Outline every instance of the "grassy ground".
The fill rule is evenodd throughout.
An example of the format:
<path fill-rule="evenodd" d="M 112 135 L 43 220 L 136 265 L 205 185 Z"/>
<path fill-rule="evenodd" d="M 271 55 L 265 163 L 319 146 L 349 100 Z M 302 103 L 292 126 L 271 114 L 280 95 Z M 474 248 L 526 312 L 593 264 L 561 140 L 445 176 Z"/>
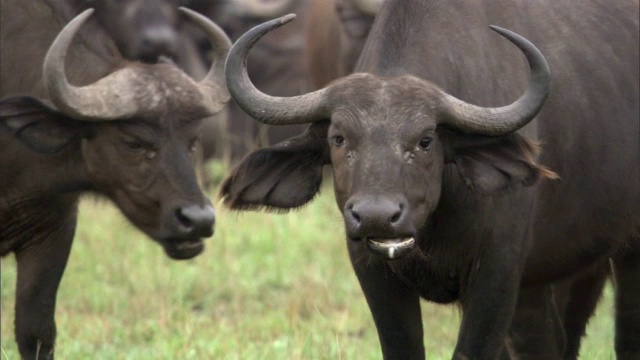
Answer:
<path fill-rule="evenodd" d="M 69 263 L 59 291 L 56 317 L 58 328 L 56 359 L 379 359 L 380 355 L 376 332 L 363 297 L 351 268 L 342 236 L 342 221 L 335 206 L 331 189 L 327 187 L 320 197 L 302 210 L 284 215 L 256 213 L 232 213 L 217 205 L 216 235 L 208 240 L 205 253 L 193 260 L 177 262 L 168 259 L 160 247 L 131 226 L 110 203 L 86 199 L 81 206 L 79 227 Z M 425 343 L 429 353 L 428 359 L 449 359 L 455 342 L 460 317 L 457 308 L 423 303 Z M 19 360 L 13 334 L 13 309 L 16 273 L 13 257 L 6 257 L 1 264 L 1 312 L 2 360 Z M 589 328 L 582 359 L 613 359 L 612 345 L 611 290 L 607 289 L 606 296 Z"/>

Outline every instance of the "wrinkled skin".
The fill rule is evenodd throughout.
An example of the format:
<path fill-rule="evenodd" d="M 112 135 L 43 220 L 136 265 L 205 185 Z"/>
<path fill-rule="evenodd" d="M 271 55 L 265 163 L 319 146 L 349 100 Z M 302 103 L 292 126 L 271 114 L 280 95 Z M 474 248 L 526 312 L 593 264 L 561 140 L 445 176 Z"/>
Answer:
<path fill-rule="evenodd" d="M 596 0 L 581 4 L 570 2 L 504 2 L 488 4 L 435 0 L 386 2 L 377 17 L 356 69 L 371 75 L 357 74 L 333 82 L 322 95 L 327 115 L 294 140 L 252 153 L 229 175 L 220 192 L 226 203 L 234 209 L 296 208 L 311 200 L 317 191 L 323 164 L 330 164 L 334 172 L 334 189 L 338 206 L 343 214 L 350 258 L 376 324 L 384 359 L 421 359 L 425 357 L 419 298 L 441 303 L 459 302 L 463 315 L 453 359 L 527 358 L 554 359 L 566 357 L 565 349 L 577 350 L 575 343 L 567 345 L 564 338 L 580 332 L 580 325 L 570 330 L 571 323 L 587 321 L 603 282 L 603 264 L 612 258 L 616 283 L 616 354 L 620 360 L 640 357 L 637 343 L 640 269 L 640 202 L 640 149 L 638 129 L 638 2 L 631 1 L 612 3 Z M 508 135 L 488 136 L 444 125 L 434 84 L 456 97 L 481 106 L 507 105 L 524 87 L 526 68 L 518 57 L 484 29 L 493 22 L 504 25 L 535 42 L 549 62 L 552 76 L 551 92 L 545 106 L 529 125 Z M 383 246 L 400 242 L 412 235 L 416 242 L 398 254 Z M 278 124 L 279 116 L 294 111 L 289 108 L 262 118 Z M 570 47 L 562 45 L 577 39 L 590 39 Z M 569 292 L 554 297 L 554 288 Z M 537 15 L 525 18 L 514 15 L 524 13 Z M 605 52 L 598 44 L 608 44 Z"/>

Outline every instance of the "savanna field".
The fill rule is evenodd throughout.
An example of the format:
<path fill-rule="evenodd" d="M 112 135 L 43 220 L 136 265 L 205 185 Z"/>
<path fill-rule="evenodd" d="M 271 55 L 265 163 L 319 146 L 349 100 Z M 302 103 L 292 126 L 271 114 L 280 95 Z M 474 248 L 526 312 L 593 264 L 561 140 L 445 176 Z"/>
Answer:
<path fill-rule="evenodd" d="M 169 259 L 160 246 L 135 229 L 109 202 L 88 197 L 82 201 L 79 223 L 70 259 L 58 293 L 56 316 L 58 330 L 56 359 L 377 359 L 381 358 L 375 327 L 350 265 L 344 240 L 342 220 L 335 205 L 331 186 L 326 183 L 319 197 L 300 210 L 286 214 L 232 212 L 216 203 L 217 219 L 215 236 L 207 240 L 205 252 L 195 259 L 177 262 Z M 458 307 L 423 303 L 423 318 L 428 359 L 449 359 L 455 344 L 460 317 Z M 612 291 L 609 286 L 587 330 L 588 336 L 582 347 L 581 359 L 614 359 L 613 348 Z M 13 332 L 13 310 L 16 275 L 15 260 L 10 256 L 2 259 L 1 270 L 1 360 L 19 360 Z M 214 200 L 218 189 L 216 184 L 209 188 L 210 197 Z M 214 162 L 214 178 L 218 178 L 222 172 Z"/>

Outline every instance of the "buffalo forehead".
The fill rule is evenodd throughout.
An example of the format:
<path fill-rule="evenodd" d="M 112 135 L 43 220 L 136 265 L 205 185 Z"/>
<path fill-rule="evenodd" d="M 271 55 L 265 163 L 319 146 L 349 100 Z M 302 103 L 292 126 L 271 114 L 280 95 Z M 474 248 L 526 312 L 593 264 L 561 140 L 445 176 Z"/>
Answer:
<path fill-rule="evenodd" d="M 368 74 L 355 74 L 336 85 L 333 95 L 337 104 L 335 113 L 342 114 L 348 114 L 347 117 L 354 118 L 366 127 L 388 126 L 393 127 L 411 124 L 417 121 L 432 121 L 434 126 L 440 97 L 440 92 L 433 84 L 412 76 L 403 76 L 391 78 L 381 78 Z"/>
<path fill-rule="evenodd" d="M 172 66 L 155 65 L 147 67 L 146 71 L 142 71 L 138 81 L 132 85 L 136 94 L 136 101 L 139 105 L 139 109 L 147 109 L 147 111 L 141 111 L 139 118 L 154 121 L 161 119 L 175 119 L 183 121 L 191 121 L 200 119 L 207 113 L 203 105 L 203 97 L 196 83 L 182 71 Z"/>

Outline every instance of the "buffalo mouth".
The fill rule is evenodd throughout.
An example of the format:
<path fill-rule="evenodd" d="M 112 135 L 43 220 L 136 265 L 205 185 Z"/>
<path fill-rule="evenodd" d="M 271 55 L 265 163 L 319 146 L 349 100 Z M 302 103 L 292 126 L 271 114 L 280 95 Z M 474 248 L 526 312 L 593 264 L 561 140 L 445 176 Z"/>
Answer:
<path fill-rule="evenodd" d="M 168 239 L 161 242 L 166 253 L 170 258 L 177 260 L 181 260 L 190 259 L 200 254 L 204 249 L 204 242 L 202 238 L 180 238 L 178 239 L 174 238 L 172 239 Z"/>
<path fill-rule="evenodd" d="M 398 259 L 409 253 L 413 248 L 417 240 L 411 236 L 406 238 L 390 239 L 383 239 L 367 238 L 367 245 L 372 252 L 389 260 Z"/>
<path fill-rule="evenodd" d="M 388 260 L 391 260 L 399 258 L 407 254 L 414 248 L 415 242 L 415 237 L 408 237 L 404 238 L 389 239 L 375 238 L 367 238 L 367 245 L 370 250 L 376 254 Z"/>

